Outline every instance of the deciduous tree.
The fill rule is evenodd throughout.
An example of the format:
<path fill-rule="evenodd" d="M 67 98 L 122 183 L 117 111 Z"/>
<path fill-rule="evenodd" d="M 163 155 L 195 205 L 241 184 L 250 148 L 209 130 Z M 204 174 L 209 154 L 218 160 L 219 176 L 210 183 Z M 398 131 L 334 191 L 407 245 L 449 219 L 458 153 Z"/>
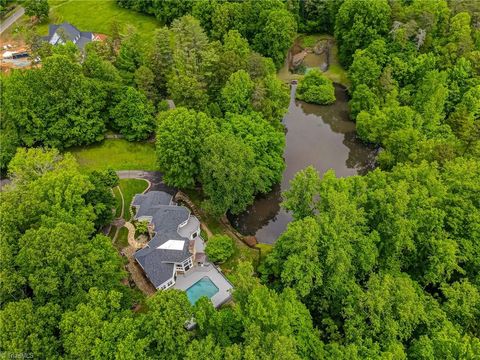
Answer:
<path fill-rule="evenodd" d="M 113 104 L 109 111 L 110 118 L 115 129 L 121 133 L 128 141 L 141 140 L 148 138 L 154 132 L 154 107 L 144 94 L 132 87 L 123 87 L 114 95 Z"/>
<path fill-rule="evenodd" d="M 198 179 L 200 172 L 200 159 L 203 155 L 207 137 L 216 131 L 215 123 L 206 114 L 183 108 L 177 108 L 177 109 L 160 113 L 158 121 L 156 150 L 160 168 L 164 173 L 164 179 L 167 184 L 184 188 L 193 187 Z"/>

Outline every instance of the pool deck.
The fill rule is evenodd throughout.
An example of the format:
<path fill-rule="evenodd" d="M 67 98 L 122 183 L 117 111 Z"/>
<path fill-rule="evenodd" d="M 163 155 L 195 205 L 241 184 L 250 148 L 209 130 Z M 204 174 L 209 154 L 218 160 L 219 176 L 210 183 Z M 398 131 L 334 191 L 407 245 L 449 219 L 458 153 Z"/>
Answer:
<path fill-rule="evenodd" d="M 211 299 L 213 305 L 217 308 L 231 299 L 231 290 L 234 288 L 231 284 L 219 270 L 212 264 L 207 264 L 204 266 L 197 266 L 187 271 L 187 273 L 183 275 L 177 275 L 175 284 L 173 288 L 185 291 L 190 287 L 201 279 L 206 276 L 216 285 L 219 290 Z"/>

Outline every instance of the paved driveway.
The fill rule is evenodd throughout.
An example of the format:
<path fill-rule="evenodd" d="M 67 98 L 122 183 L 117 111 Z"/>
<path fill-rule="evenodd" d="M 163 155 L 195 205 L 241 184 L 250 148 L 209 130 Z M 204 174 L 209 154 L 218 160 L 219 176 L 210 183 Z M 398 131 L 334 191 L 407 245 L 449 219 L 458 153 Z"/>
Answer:
<path fill-rule="evenodd" d="M 124 171 L 116 171 L 117 175 L 122 179 L 131 178 L 143 179 L 148 180 L 151 184 L 149 191 L 164 191 L 174 196 L 178 189 L 165 185 L 163 182 L 163 173 L 156 171 L 129 170 Z"/>
<path fill-rule="evenodd" d="M 26 10 L 22 7 L 19 7 L 15 12 L 0 24 L 0 35 L 22 16 L 24 15 L 25 11 Z"/>

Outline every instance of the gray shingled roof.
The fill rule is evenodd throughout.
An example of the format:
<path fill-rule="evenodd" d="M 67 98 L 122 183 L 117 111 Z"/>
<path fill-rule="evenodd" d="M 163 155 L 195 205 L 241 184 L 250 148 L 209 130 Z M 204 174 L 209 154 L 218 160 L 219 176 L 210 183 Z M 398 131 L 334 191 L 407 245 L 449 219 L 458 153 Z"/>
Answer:
<path fill-rule="evenodd" d="M 80 32 L 76 27 L 71 24 L 67 22 L 64 22 L 57 27 L 57 31 L 61 29 L 64 33 L 68 40 L 74 41 L 80 34 Z"/>
<path fill-rule="evenodd" d="M 171 201 L 172 196 L 166 193 L 158 191 L 152 191 L 145 194 L 135 195 L 132 205 L 137 206 L 137 210 L 135 219 L 145 216 L 151 217 L 155 232 L 155 235 L 146 247 L 136 252 L 135 255 L 136 260 L 140 263 L 151 282 L 157 287 L 167 280 L 172 276 L 173 263 L 178 262 L 182 262 L 191 256 L 189 249 L 189 239 L 180 235 L 177 231 L 179 225 L 186 221 L 190 218 L 190 211 L 183 206 L 169 205 Z M 157 248 L 169 240 L 184 240 L 183 248 L 180 250 L 159 249 Z"/>
<path fill-rule="evenodd" d="M 75 43 L 77 47 L 83 50 L 86 44 L 93 40 L 93 32 L 83 32 L 79 31 L 76 27 L 71 24 L 67 22 L 65 22 L 57 25 L 53 24 L 49 24 L 49 33 L 48 37 L 44 38 L 45 40 L 50 42 L 54 37 L 56 32 L 61 32 L 67 38 L 64 40 L 69 40 Z"/>
<path fill-rule="evenodd" d="M 50 24 L 49 27 L 49 31 L 48 38 L 51 38 L 53 36 L 57 29 L 60 25 L 52 24 Z"/>
<path fill-rule="evenodd" d="M 174 269 L 175 265 L 172 263 L 166 263 L 162 262 L 161 255 L 157 257 L 155 252 L 148 255 L 143 253 L 149 248 L 145 248 L 136 252 L 135 257 L 142 267 L 153 285 L 157 288 L 173 276 Z"/>
<path fill-rule="evenodd" d="M 146 194 L 137 194 L 133 200 L 132 205 L 137 206 L 143 205 L 143 207 L 150 207 L 156 205 L 170 205 L 172 197 L 172 195 L 162 191 L 151 191 Z"/>
<path fill-rule="evenodd" d="M 83 50 L 84 49 L 86 44 L 92 41 L 92 39 L 91 38 L 83 37 L 83 36 L 76 42 L 76 46 L 81 50 Z"/>

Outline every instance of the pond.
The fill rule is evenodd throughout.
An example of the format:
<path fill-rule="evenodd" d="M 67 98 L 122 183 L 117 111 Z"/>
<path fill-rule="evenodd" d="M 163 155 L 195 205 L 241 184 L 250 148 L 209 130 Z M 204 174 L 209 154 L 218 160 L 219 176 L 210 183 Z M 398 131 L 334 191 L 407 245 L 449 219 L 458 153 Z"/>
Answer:
<path fill-rule="evenodd" d="M 374 167 L 375 162 L 376 150 L 364 144 L 357 138 L 355 124 L 349 119 L 348 96 L 346 89 L 336 83 L 335 88 L 336 101 L 333 105 L 323 106 L 311 104 L 295 100 L 296 85 L 292 85 L 289 109 L 283 121 L 286 131 L 286 146 L 284 154 L 286 166 L 281 183 L 276 186 L 270 193 L 260 196 L 256 200 L 246 211 L 236 216 L 229 216 L 230 221 L 235 228 L 245 235 L 255 235 L 258 242 L 272 244 L 281 235 L 293 217 L 280 207 L 281 199 L 281 192 L 287 190 L 289 186 L 289 182 L 297 172 L 310 165 L 314 166 L 322 175 L 329 169 L 334 169 L 338 177 L 342 177 L 365 173 Z"/>

